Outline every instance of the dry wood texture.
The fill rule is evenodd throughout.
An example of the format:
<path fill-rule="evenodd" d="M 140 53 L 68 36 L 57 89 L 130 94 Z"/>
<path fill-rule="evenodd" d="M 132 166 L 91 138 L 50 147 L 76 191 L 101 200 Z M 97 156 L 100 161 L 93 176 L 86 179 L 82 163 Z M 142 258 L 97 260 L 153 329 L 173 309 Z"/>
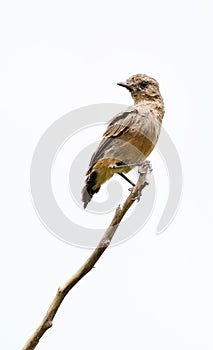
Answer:
<path fill-rule="evenodd" d="M 109 245 L 123 217 L 134 202 L 135 200 L 140 198 L 142 189 L 147 185 L 146 178 L 147 173 L 150 168 L 149 162 L 145 162 L 142 166 L 140 170 L 139 177 L 136 185 L 131 192 L 125 201 L 122 207 L 118 206 L 115 212 L 113 219 L 101 240 L 98 245 L 90 256 L 84 264 L 79 268 L 77 272 L 68 279 L 58 290 L 53 300 L 50 305 L 44 318 L 23 347 L 22 350 L 33 350 L 37 345 L 39 341 L 43 335 L 53 324 L 53 320 L 63 300 L 72 288 L 91 270 Z"/>

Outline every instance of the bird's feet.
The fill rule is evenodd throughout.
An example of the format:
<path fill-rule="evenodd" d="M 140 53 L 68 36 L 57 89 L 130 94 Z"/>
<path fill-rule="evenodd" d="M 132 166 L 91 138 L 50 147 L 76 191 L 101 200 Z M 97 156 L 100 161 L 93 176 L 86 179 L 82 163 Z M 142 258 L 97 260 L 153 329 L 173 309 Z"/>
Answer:
<path fill-rule="evenodd" d="M 147 160 L 142 163 L 138 164 L 138 173 L 142 175 L 143 174 L 149 174 L 153 171 L 150 161 Z"/>
<path fill-rule="evenodd" d="M 151 173 L 153 169 L 152 168 L 151 164 L 149 160 L 147 160 L 143 162 L 129 163 L 119 162 L 115 163 L 117 164 L 110 167 L 114 169 L 118 168 L 129 167 L 133 167 L 138 166 L 138 172 L 141 174 L 147 173 L 147 174 Z M 123 174 L 122 176 L 124 177 Z"/>

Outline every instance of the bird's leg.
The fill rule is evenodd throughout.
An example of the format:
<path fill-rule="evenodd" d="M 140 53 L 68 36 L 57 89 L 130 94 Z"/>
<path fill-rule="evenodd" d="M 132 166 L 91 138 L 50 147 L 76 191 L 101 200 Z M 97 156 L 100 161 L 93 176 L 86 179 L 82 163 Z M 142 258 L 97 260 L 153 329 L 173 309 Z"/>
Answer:
<path fill-rule="evenodd" d="M 136 162 L 138 163 L 129 163 L 119 162 L 115 165 L 112 166 L 112 168 L 120 168 L 125 166 L 126 167 L 133 167 L 138 166 L 138 171 L 140 174 L 147 173 L 151 173 L 152 169 L 151 167 L 151 163 L 147 160 L 142 163 Z M 122 177 L 134 187 L 135 187 L 135 184 L 126 176 L 122 173 L 116 173 L 118 174 Z M 130 188 L 129 191 L 131 191 L 134 189 Z"/>
<path fill-rule="evenodd" d="M 134 187 L 136 185 L 129 179 L 127 179 L 129 178 L 122 173 L 116 173 L 118 174 L 122 177 Z"/>
<path fill-rule="evenodd" d="M 147 160 L 141 163 L 125 163 L 125 165 L 126 166 L 138 166 L 138 173 L 143 174 L 147 174 L 151 173 L 153 169 L 152 168 L 150 161 Z M 130 193 L 136 185 L 126 176 L 122 173 L 116 173 L 118 174 L 122 177 L 133 186 L 133 188 L 129 188 Z M 113 168 L 117 168 L 122 167 L 124 166 L 124 164 L 120 165 L 113 166 Z"/>
<path fill-rule="evenodd" d="M 151 164 L 149 160 L 145 160 L 147 161 L 141 162 L 129 163 L 119 162 L 115 165 L 114 165 L 110 167 L 114 169 L 118 168 L 129 167 L 133 167 L 138 166 L 138 168 L 144 167 L 144 169 L 147 169 L 147 172 L 150 173 L 152 172 L 152 169 Z"/>
<path fill-rule="evenodd" d="M 129 163 L 119 162 L 117 163 L 116 164 L 116 165 L 111 166 L 111 168 L 116 169 L 116 168 L 131 167 L 139 166 L 143 164 L 144 163 L 137 163 L 139 162 L 135 163 Z"/>
<path fill-rule="evenodd" d="M 120 161 L 118 162 L 114 165 L 111 166 L 111 168 L 115 169 L 120 168 L 127 167 L 130 165 L 123 162 L 124 161 Z M 118 172 L 116 173 L 118 174 L 122 177 L 134 187 L 135 187 L 135 184 L 126 176 L 121 172 L 122 173 Z"/>
<path fill-rule="evenodd" d="M 141 174 L 147 173 L 147 174 L 151 173 L 153 169 L 152 168 L 151 164 L 149 160 L 147 160 L 143 162 L 131 163 L 126 163 L 120 162 L 115 165 L 112 166 L 113 169 L 118 168 L 129 167 L 133 167 L 138 166 L 138 172 Z M 130 181 L 124 174 L 120 173 L 119 173 L 122 177 L 126 179 L 129 183 L 131 183 Z"/>

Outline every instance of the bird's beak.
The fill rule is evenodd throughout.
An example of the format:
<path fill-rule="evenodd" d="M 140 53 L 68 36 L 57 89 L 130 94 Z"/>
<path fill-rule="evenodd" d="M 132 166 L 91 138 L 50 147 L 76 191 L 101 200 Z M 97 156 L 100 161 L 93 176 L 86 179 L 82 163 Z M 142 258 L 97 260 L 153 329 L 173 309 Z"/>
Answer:
<path fill-rule="evenodd" d="M 117 84 L 117 85 L 127 88 L 129 90 L 131 90 L 131 85 L 129 83 L 125 82 L 120 82 L 118 83 Z"/>

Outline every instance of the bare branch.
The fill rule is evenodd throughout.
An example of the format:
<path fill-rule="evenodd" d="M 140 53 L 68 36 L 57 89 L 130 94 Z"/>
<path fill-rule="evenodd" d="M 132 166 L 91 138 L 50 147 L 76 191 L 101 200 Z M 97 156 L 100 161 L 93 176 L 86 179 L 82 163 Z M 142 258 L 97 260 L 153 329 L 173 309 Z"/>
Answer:
<path fill-rule="evenodd" d="M 26 343 L 22 349 L 23 350 L 33 350 L 37 345 L 39 341 L 43 335 L 52 325 L 53 320 L 63 300 L 68 293 L 94 266 L 109 245 L 123 217 L 134 202 L 135 200 L 140 198 L 142 189 L 147 185 L 146 178 L 147 173 L 150 168 L 148 162 L 146 164 L 142 165 L 137 183 L 125 201 L 122 208 L 119 205 L 116 210 L 112 221 L 98 245 L 91 255 L 87 260 L 71 278 L 62 286 L 58 290 L 45 316 L 40 324 Z"/>

